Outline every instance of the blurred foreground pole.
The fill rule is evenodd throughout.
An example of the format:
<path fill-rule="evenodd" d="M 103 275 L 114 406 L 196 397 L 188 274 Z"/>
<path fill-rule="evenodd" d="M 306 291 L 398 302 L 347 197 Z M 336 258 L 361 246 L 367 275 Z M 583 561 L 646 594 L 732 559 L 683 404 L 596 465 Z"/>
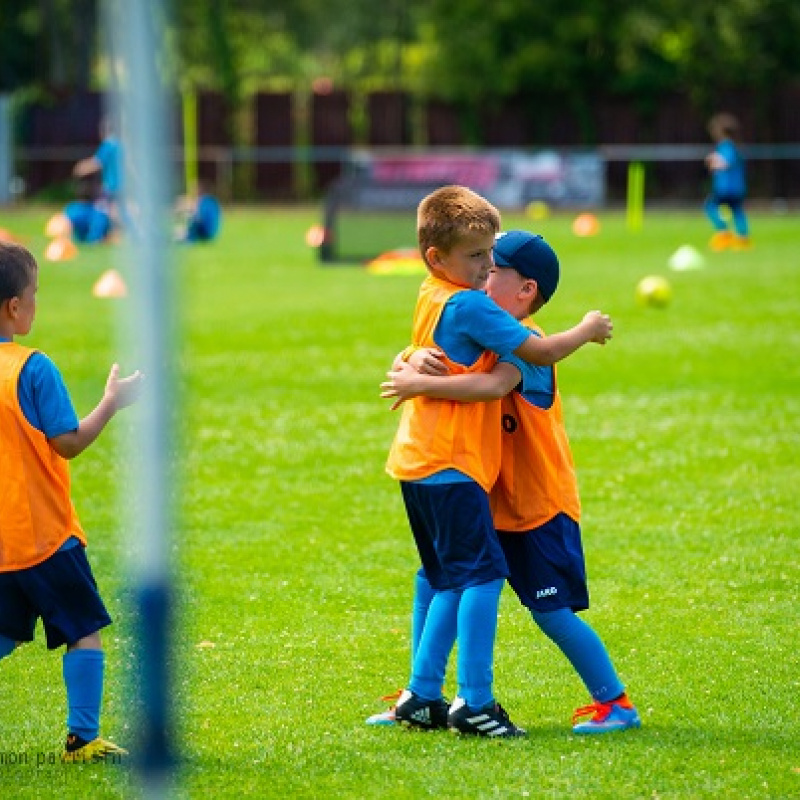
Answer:
<path fill-rule="evenodd" d="M 159 0 L 105 0 L 107 29 L 110 34 L 110 66 L 117 89 L 113 92 L 124 164 L 125 247 L 132 302 L 128 329 L 130 362 L 125 368 L 142 368 L 146 375 L 145 392 L 133 408 L 135 427 L 129 450 L 134 477 L 126 504 L 131 510 L 126 526 L 127 544 L 132 549 L 131 580 L 137 605 L 136 696 L 132 707 L 138 731 L 131 748 L 146 797 L 163 797 L 169 792 L 173 760 L 170 659 L 171 625 L 171 528 L 174 522 L 172 453 L 175 412 L 173 397 L 173 303 L 171 257 L 172 137 L 174 129 L 168 114 L 168 76 L 164 18 L 166 3 Z"/>

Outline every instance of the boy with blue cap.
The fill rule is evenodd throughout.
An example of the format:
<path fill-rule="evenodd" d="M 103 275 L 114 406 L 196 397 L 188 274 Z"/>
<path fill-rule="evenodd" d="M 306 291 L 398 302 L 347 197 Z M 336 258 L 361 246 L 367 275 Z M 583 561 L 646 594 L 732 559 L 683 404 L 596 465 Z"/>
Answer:
<path fill-rule="evenodd" d="M 587 609 L 589 603 L 579 521 L 580 507 L 575 470 L 564 425 L 555 366 L 532 366 L 512 354 L 503 356 L 490 373 L 443 377 L 447 374 L 434 349 L 413 355 L 409 364 L 399 364 L 382 385 L 382 396 L 396 398 L 395 407 L 411 397 L 424 396 L 468 402 L 483 402 L 502 397 L 501 466 L 498 479 L 490 493 L 492 516 L 509 569 L 508 581 L 541 630 L 559 647 L 584 682 L 594 701 L 573 714 L 573 731 L 582 735 L 640 727 L 640 717 L 629 699 L 600 638 L 575 612 Z M 493 254 L 495 266 L 488 275 L 486 291 L 490 298 L 540 336 L 544 333 L 528 318 L 550 300 L 558 286 L 560 271 L 557 255 L 542 237 L 523 231 L 511 231 L 498 235 Z M 418 576 L 414 611 L 416 628 L 426 612 L 424 576 Z M 369 718 L 373 724 L 391 721 L 392 711 Z"/>

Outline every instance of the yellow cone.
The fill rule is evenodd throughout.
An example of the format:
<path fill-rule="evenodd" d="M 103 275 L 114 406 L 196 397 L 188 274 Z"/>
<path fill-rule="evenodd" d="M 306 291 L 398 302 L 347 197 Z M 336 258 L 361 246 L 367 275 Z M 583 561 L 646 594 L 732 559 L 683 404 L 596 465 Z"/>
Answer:
<path fill-rule="evenodd" d="M 49 261 L 57 262 L 62 261 L 71 260 L 77 257 L 78 253 L 77 247 L 69 238 L 59 237 L 50 242 L 45 251 L 45 258 Z"/>
<path fill-rule="evenodd" d="M 534 221 L 541 221 L 549 217 L 550 213 L 549 205 L 545 201 L 539 200 L 533 200 L 527 204 L 525 211 L 527 216 Z"/>
<path fill-rule="evenodd" d="M 93 296 L 101 298 L 120 298 L 127 296 L 127 287 L 121 275 L 115 269 L 110 269 L 103 273 L 93 286 Z"/>

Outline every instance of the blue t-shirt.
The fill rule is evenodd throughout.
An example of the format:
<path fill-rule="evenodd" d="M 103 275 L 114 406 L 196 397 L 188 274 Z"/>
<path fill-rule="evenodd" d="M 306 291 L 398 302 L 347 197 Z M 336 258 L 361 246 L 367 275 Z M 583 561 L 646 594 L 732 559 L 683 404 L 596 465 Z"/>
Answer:
<path fill-rule="evenodd" d="M 101 165 L 103 192 L 109 197 L 117 197 L 120 193 L 122 185 L 122 170 L 121 145 L 115 138 L 110 137 L 103 140 L 95 153 L 95 158 L 97 158 Z"/>
<path fill-rule="evenodd" d="M 526 340 L 531 332 L 500 307 L 483 292 L 476 290 L 467 290 L 454 294 L 447 302 L 434 332 L 433 341 L 452 361 L 467 366 L 472 365 L 486 349 L 502 356 L 508 356 Z M 424 484 L 445 484 L 472 481 L 468 476 L 454 469 L 446 469 L 418 481 Z"/>
<path fill-rule="evenodd" d="M 743 198 L 746 192 L 746 184 L 744 163 L 733 141 L 726 139 L 718 143 L 715 152 L 724 159 L 727 165 L 724 169 L 714 170 L 712 174 L 712 187 L 714 194 L 719 197 L 738 198 Z"/>
<path fill-rule="evenodd" d="M 198 200 L 196 210 L 188 222 L 187 231 L 187 240 L 192 241 L 207 241 L 212 239 L 217 235 L 221 220 L 221 207 L 216 198 L 210 195 L 201 195 Z"/>
<path fill-rule="evenodd" d="M 502 356 L 509 355 L 527 339 L 531 332 L 512 316 L 502 309 L 482 291 L 466 290 L 455 294 L 446 303 L 434 333 L 434 342 L 452 361 L 465 366 L 473 365 L 485 349 Z"/>
<path fill-rule="evenodd" d="M 39 351 L 29 357 L 21 371 L 17 389 L 19 402 L 24 416 L 33 427 L 43 432 L 48 439 L 78 429 L 79 421 L 69 394 L 59 370 L 49 357 Z M 0 341 L 10 341 L 1 337 Z"/>
<path fill-rule="evenodd" d="M 554 395 L 554 369 L 550 366 L 538 366 L 530 364 L 511 354 L 501 358 L 500 361 L 514 365 L 521 373 L 521 380 L 515 390 L 519 392 L 528 403 L 546 410 L 552 406 Z M 530 331 L 535 335 L 540 335 L 535 331 Z"/>

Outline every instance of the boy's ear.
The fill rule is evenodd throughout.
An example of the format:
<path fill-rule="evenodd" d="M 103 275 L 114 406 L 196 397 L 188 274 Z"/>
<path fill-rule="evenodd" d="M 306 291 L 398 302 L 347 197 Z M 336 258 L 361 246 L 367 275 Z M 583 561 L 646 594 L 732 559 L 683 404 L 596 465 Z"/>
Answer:
<path fill-rule="evenodd" d="M 521 287 L 520 291 L 532 301 L 538 296 L 538 282 L 534 279 L 526 279 Z"/>
<path fill-rule="evenodd" d="M 428 264 L 432 267 L 438 267 L 440 263 L 442 254 L 439 248 L 430 245 L 425 251 L 425 258 Z"/>
<path fill-rule="evenodd" d="M 430 246 L 425 251 L 425 260 L 428 267 L 438 278 L 443 276 L 441 265 L 443 255 L 443 251 L 439 248 L 434 246 Z"/>
<path fill-rule="evenodd" d="M 19 298 L 15 296 L 15 297 L 5 299 L 0 302 L 0 313 L 3 313 L 10 318 L 14 318 L 17 316 L 19 304 Z"/>

